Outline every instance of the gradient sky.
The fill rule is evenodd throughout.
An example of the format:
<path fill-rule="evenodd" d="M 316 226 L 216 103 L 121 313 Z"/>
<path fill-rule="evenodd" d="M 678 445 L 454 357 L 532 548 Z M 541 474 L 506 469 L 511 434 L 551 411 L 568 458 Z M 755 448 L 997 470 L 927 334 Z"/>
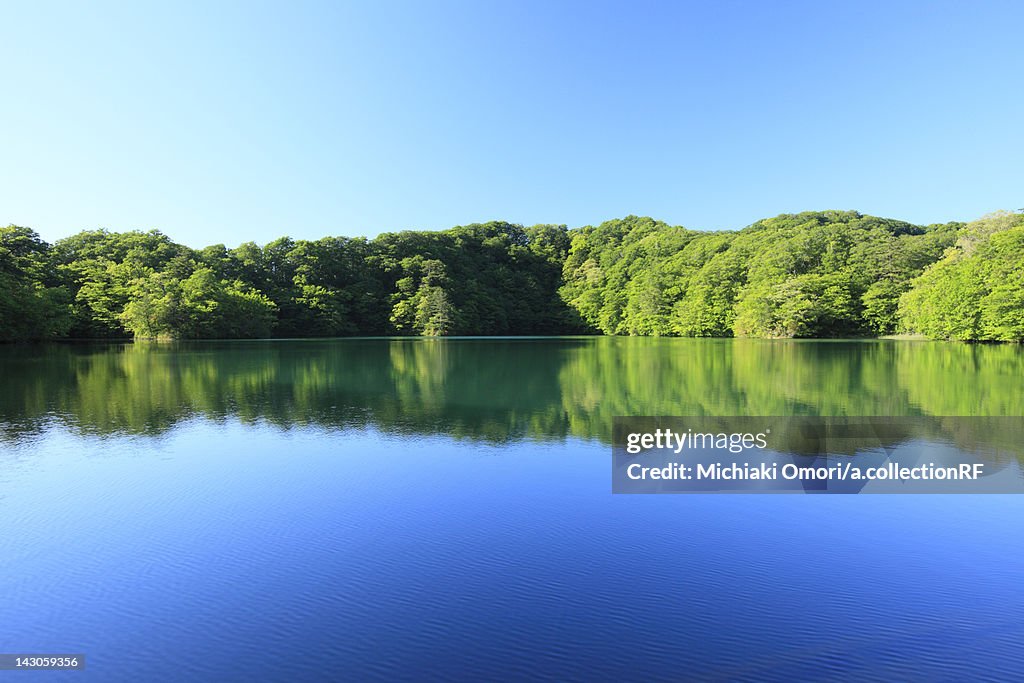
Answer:
<path fill-rule="evenodd" d="M 159 229 L 187 245 L 263 243 L 279 236 L 367 235 L 399 229 L 434 229 L 494 219 L 583 225 L 629 214 L 647 215 L 695 229 L 737 228 L 778 213 L 830 208 L 850 209 L 922 223 L 968 220 L 996 209 L 1024 206 L 1024 2 L 620 2 L 421 2 L 158 3 L 7 2 L 0 6 L 0 222 L 31 226 L 51 241 L 86 228 Z"/>

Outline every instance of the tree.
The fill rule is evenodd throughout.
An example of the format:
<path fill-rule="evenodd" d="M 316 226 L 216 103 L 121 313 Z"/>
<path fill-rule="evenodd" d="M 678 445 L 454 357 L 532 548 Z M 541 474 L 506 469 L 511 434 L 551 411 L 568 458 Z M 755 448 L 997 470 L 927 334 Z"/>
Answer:
<path fill-rule="evenodd" d="M 158 232 L 89 230 L 48 245 L 29 229 L 12 227 L 0 231 L 0 340 L 112 337 L 190 338 L 276 336 L 298 337 L 370 334 L 443 335 L 604 333 L 629 335 L 835 337 L 888 334 L 900 329 L 944 339 L 1013 341 L 1021 338 L 1021 274 L 1024 270 L 1024 215 L 1002 211 L 971 223 L 919 226 L 851 211 L 824 211 L 777 215 L 734 232 L 698 232 L 636 215 L 570 230 L 564 225 L 525 226 L 499 221 L 458 226 L 442 231 L 385 233 L 374 239 L 327 237 L 313 241 L 281 237 L 262 247 L 250 241 L 232 249 L 217 244 L 195 251 Z"/>
<path fill-rule="evenodd" d="M 70 294 L 55 275 L 48 245 L 32 230 L 11 225 L 0 229 L 0 341 L 20 341 L 50 339 L 64 336 L 71 325 Z"/>
<path fill-rule="evenodd" d="M 239 281 L 217 280 L 213 271 L 205 267 L 199 267 L 186 278 L 181 279 L 168 272 L 153 272 L 133 282 L 131 298 L 120 317 L 123 323 L 137 338 L 157 339 L 248 338 L 269 336 L 275 319 L 276 307 L 268 298 Z"/>
<path fill-rule="evenodd" d="M 1020 326 L 1021 283 L 1024 271 L 1024 215 L 1002 212 L 987 216 L 960 229 L 955 246 L 949 248 L 943 258 L 927 268 L 924 273 L 913 281 L 911 289 L 902 296 L 899 306 L 901 321 L 904 329 L 934 338 L 967 341 L 1021 341 Z"/>

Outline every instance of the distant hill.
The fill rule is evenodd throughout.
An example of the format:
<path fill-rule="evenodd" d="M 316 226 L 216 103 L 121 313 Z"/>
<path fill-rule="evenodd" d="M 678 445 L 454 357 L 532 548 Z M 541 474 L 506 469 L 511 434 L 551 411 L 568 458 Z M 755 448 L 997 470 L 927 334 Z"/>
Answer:
<path fill-rule="evenodd" d="M 28 228 L 0 227 L 0 341 L 82 338 L 229 338 L 376 335 L 519 335 L 588 333 L 706 337 L 841 337 L 917 333 L 938 339 L 1024 341 L 1024 213 L 1000 212 L 974 222 L 921 226 L 851 211 L 823 211 L 767 217 L 739 231 L 694 231 L 636 215 L 570 230 L 564 225 L 523 226 L 502 222 L 458 226 L 445 231 L 385 233 L 373 239 L 329 237 L 314 241 L 281 238 L 262 247 L 250 242 L 233 249 L 216 245 L 197 250 L 175 243 L 159 232 L 86 231 L 49 245 Z"/>

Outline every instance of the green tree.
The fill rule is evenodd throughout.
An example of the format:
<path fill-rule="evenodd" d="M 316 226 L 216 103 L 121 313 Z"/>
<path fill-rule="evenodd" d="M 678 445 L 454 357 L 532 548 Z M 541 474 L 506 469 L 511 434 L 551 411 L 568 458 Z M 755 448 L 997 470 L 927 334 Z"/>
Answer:
<path fill-rule="evenodd" d="M 912 282 L 912 288 L 902 296 L 899 306 L 901 324 L 905 330 L 934 338 L 967 341 L 1021 341 L 1021 284 L 1024 271 L 1024 214 L 999 212 L 964 226 L 959 232 L 955 245 L 947 250 L 943 258 L 930 266 Z"/>
<path fill-rule="evenodd" d="M 0 228 L 0 341 L 22 341 L 58 338 L 65 335 L 71 324 L 69 292 L 53 274 L 54 270 L 48 246 L 33 230 L 15 226 Z"/>

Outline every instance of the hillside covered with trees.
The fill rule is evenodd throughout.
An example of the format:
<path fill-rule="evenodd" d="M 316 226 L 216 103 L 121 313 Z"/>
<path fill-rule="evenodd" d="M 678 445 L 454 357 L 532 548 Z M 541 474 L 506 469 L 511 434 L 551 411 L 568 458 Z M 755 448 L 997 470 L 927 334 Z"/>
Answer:
<path fill-rule="evenodd" d="M 29 228 L 0 227 L 0 340 L 135 338 L 185 339 L 391 335 L 530 335 L 590 333 L 700 337 L 842 337 L 916 333 L 939 339 L 1024 341 L 1024 213 L 1000 212 L 974 222 L 921 226 L 844 210 L 781 215 L 735 231 L 696 231 L 634 216 L 571 230 L 561 225 L 522 226 L 501 222 L 456 227 L 445 231 L 385 233 L 373 239 L 328 237 L 314 241 L 281 238 L 263 246 L 247 243 L 231 250 L 219 244 L 198 250 L 177 244 L 159 232 L 86 231 L 49 245 Z"/>

